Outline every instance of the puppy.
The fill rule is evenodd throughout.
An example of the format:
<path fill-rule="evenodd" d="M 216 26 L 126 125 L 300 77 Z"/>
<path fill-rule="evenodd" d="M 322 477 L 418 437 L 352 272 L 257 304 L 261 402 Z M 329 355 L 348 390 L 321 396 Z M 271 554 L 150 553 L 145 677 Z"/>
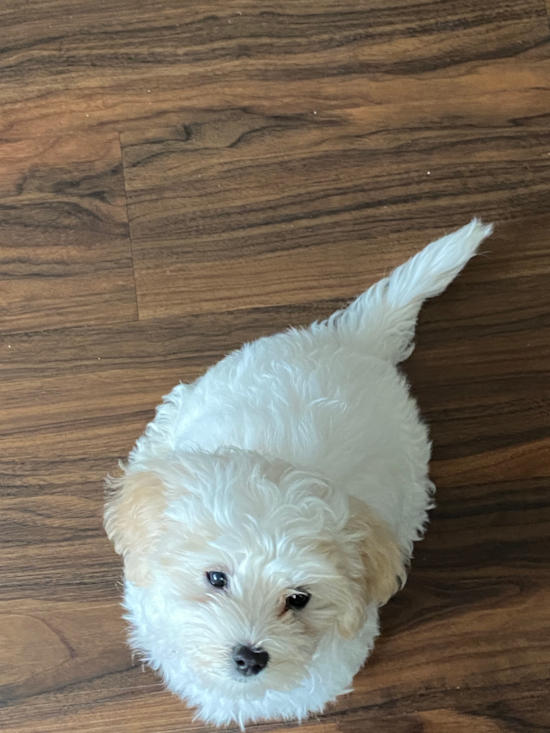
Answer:
<path fill-rule="evenodd" d="M 125 606 L 132 630 L 131 644 L 163 678 L 169 688 L 196 707 L 202 720 L 219 725 L 275 718 L 303 719 L 347 691 L 378 635 L 378 609 L 403 585 L 414 542 L 422 537 L 434 490 L 427 473 L 431 442 L 397 365 L 411 354 L 415 324 L 423 300 L 443 291 L 493 230 L 474 219 L 468 226 L 433 243 L 324 322 L 258 340 L 227 356 L 192 384 L 179 384 L 166 398 L 132 452 L 120 478 L 110 479 L 104 526 L 125 564 Z"/>

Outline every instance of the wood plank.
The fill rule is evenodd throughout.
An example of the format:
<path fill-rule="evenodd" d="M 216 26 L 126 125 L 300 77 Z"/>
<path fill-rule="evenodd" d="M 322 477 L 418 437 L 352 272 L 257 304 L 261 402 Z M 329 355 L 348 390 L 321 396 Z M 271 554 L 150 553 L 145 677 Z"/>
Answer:
<path fill-rule="evenodd" d="M 59 598 L 54 601 L 17 600 L 0 602 L 0 649 L 2 653 L 1 671 L 2 685 L 0 696 L 1 702 L 18 699 L 23 694 L 30 697 L 50 689 L 54 686 L 58 688 L 92 678 L 98 674 L 109 675 L 128 668 L 128 655 L 123 650 L 123 638 L 121 634 L 120 609 L 117 603 L 65 601 Z M 99 639 L 96 629 L 99 624 L 103 630 Z"/>
<path fill-rule="evenodd" d="M 505 701 L 494 703 L 490 706 L 470 706 L 466 703 L 461 710 L 441 708 L 402 714 L 369 716 L 367 723 L 364 719 L 362 711 L 355 715 L 345 716 L 339 724 L 339 730 L 343 733 L 360 733 L 367 731 L 386 733 L 459 733 L 508 733 L 508 731 L 521 731 L 546 730 L 547 718 L 545 711 L 546 695 L 542 690 L 537 692 L 525 694 L 519 699 L 514 699 L 512 705 Z M 412 707 L 415 702 L 412 698 L 410 702 Z"/>
<path fill-rule="evenodd" d="M 137 316 L 134 283 L 118 134 L 114 133 L 90 133 L 82 136 L 45 136 L 13 142 L 0 142 L 0 225 L 2 232 L 0 255 L 0 329 L 5 333 L 35 329 L 134 320 Z"/>
<path fill-rule="evenodd" d="M 509 446 L 492 450 L 465 458 L 457 458 L 432 462 L 431 476 L 437 485 L 462 485 L 466 483 L 476 484 L 483 483 L 497 478 L 501 480 L 524 479 L 550 476 L 550 438 L 545 438 L 528 443 Z"/>
<path fill-rule="evenodd" d="M 181 119 L 178 126 L 122 134 L 139 311 L 144 318 L 301 302 L 314 297 L 329 298 L 354 295 L 367 285 L 366 271 L 373 281 L 446 229 L 466 223 L 473 214 L 502 223 L 512 218 L 534 216 L 550 211 L 550 127 L 544 114 L 550 101 L 547 92 L 530 96 L 531 109 L 524 109 L 525 95 L 508 100 L 508 107 L 489 110 L 486 100 L 457 105 L 438 118 L 438 106 L 388 106 L 373 116 L 369 107 L 330 115 L 269 117 L 244 111 L 205 113 Z M 542 275 L 548 272 L 548 250 L 540 246 L 536 265 Z"/>
<path fill-rule="evenodd" d="M 248 0 L 227 0 L 221 8 L 217 0 L 195 3 L 168 0 L 161 5 L 140 5 L 138 13 L 132 0 L 118 1 L 116 11 L 107 0 L 76 5 L 65 0 L 33 0 L 29 5 L 7 5 L 0 9 L 0 39 L 3 47 L 0 99 L 3 105 L 0 133 L 3 138 L 31 137 L 39 133 L 84 130 L 93 127 L 128 129 L 129 123 L 144 126 L 158 115 L 170 115 L 186 109 L 254 108 L 268 114 L 308 113 L 357 106 L 436 100 L 443 105 L 446 100 L 521 89 L 545 88 L 548 75 L 548 31 L 544 0 L 487 0 L 482 4 L 469 0 L 456 0 L 443 6 L 437 1 L 414 5 L 408 0 L 350 0 L 344 13 L 341 4 L 330 0 L 319 0 L 314 7 L 288 0 L 258 4 Z"/>

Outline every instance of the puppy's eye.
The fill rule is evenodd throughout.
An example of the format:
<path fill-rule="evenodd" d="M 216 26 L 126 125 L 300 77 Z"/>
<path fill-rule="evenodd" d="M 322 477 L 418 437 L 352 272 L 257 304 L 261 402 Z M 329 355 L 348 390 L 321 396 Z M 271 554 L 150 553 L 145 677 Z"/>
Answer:
<path fill-rule="evenodd" d="M 214 587 L 219 588 L 223 588 L 227 587 L 228 583 L 228 578 L 226 574 L 220 571 L 211 571 L 206 573 L 207 581 Z"/>
<path fill-rule="evenodd" d="M 285 610 L 301 610 L 306 607 L 311 597 L 311 595 L 305 591 L 301 591 L 291 595 L 286 598 Z"/>

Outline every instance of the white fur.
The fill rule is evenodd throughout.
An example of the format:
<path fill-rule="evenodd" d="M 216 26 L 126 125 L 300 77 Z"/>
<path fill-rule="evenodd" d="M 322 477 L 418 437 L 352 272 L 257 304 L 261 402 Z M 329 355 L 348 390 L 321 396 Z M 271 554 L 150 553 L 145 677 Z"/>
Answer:
<path fill-rule="evenodd" d="M 391 585 L 411 556 L 413 543 L 423 535 L 433 488 L 427 474 L 431 442 L 397 364 L 411 354 L 415 323 L 423 300 L 443 291 L 493 229 L 474 220 L 468 226 L 433 243 L 328 320 L 257 341 L 227 356 L 191 385 L 180 384 L 169 394 L 134 449 L 106 509 L 106 528 L 126 563 L 125 604 L 132 627 L 131 644 L 162 674 L 169 688 L 196 707 L 201 718 L 217 725 L 273 718 L 303 719 L 347 691 L 370 651 L 378 632 L 378 605 L 392 594 L 376 575 L 385 573 Z M 262 646 L 272 655 L 267 668 L 253 679 L 238 680 L 230 666 L 230 649 L 239 642 Z M 301 586 L 313 593 L 310 603 L 302 612 L 284 611 L 284 597 Z M 223 570 L 231 577 L 228 591 L 213 590 L 204 578 L 207 570 Z M 162 508 L 149 513 L 149 494 Z M 136 488 L 131 479 L 146 476 Z M 353 522 L 365 516 L 360 530 Z"/>

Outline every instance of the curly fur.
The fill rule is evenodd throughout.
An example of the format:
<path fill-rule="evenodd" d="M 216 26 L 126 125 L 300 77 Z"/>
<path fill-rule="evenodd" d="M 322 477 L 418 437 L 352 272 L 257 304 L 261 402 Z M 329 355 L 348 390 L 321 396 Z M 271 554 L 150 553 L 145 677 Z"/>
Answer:
<path fill-rule="evenodd" d="M 178 385 L 158 409 L 155 418 L 136 445 L 120 477 L 111 479 L 105 514 L 106 531 L 125 561 L 125 604 L 131 626 L 131 644 L 163 676 L 169 688 L 195 706 L 203 720 L 220 725 L 274 718 L 303 719 L 350 689 L 353 678 L 369 654 L 378 633 L 378 609 L 404 583 L 414 541 L 422 537 L 434 488 L 428 478 L 429 439 L 405 380 L 395 366 L 411 353 L 415 323 L 423 300 L 442 292 L 492 231 L 475 220 L 466 227 L 434 243 L 326 321 L 256 341 L 229 355 L 191 385 Z M 231 649 L 240 643 L 264 648 L 271 656 L 262 673 L 245 679 L 237 674 L 231 661 Z M 305 588 L 312 598 L 304 610 L 288 610 L 286 597 Z M 223 591 L 208 584 L 207 571 L 224 571 L 230 581 Z"/>

